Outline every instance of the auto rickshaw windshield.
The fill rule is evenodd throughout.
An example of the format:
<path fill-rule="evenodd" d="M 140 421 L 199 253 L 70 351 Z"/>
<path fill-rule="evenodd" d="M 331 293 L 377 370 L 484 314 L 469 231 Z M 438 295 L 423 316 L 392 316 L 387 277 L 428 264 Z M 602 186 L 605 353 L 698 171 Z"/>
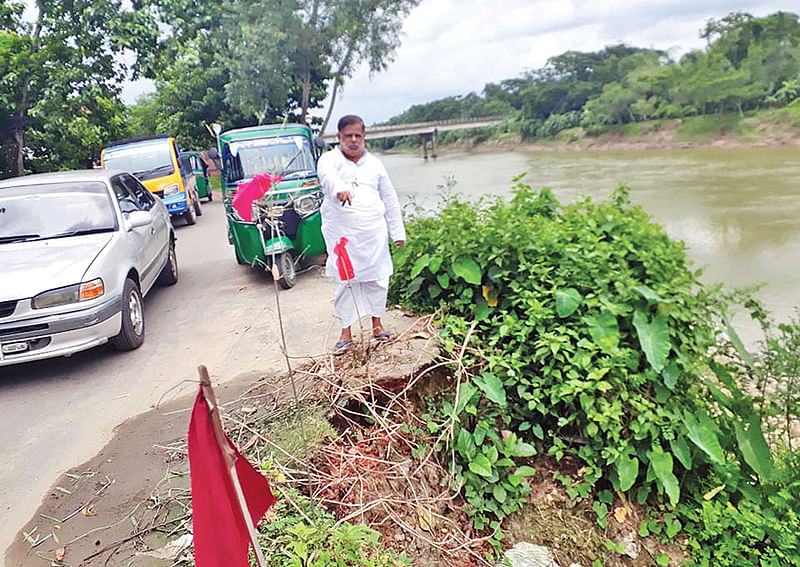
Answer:
<path fill-rule="evenodd" d="M 253 177 L 256 173 L 268 173 L 273 176 L 280 175 L 282 179 L 295 179 L 313 175 L 316 171 L 314 158 L 309 139 L 302 136 L 281 136 L 232 142 L 225 145 L 223 149 L 223 155 L 226 178 L 230 181 L 237 181 Z"/>

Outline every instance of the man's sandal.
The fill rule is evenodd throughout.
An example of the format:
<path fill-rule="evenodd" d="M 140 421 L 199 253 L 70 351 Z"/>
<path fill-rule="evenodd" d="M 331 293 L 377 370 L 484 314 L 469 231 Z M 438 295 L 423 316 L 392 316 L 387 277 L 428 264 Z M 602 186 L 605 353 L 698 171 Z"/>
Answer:
<path fill-rule="evenodd" d="M 387 331 L 383 331 L 379 333 L 374 335 L 373 336 L 372 340 L 375 341 L 387 341 L 391 339 L 392 337 L 391 333 Z"/>
<path fill-rule="evenodd" d="M 352 344 L 352 340 L 342 340 L 342 341 L 335 343 L 335 349 L 333 353 L 335 355 L 341 355 L 348 351 Z"/>

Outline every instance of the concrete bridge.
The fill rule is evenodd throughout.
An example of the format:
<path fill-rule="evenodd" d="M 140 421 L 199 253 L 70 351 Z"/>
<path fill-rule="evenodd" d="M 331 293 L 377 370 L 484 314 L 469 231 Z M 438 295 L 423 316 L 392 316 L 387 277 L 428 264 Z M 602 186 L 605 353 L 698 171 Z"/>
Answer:
<path fill-rule="evenodd" d="M 366 127 L 366 139 L 371 140 L 394 137 L 420 135 L 422 142 L 424 159 L 428 159 L 428 149 L 431 149 L 431 157 L 436 158 L 436 139 L 438 132 L 482 128 L 497 125 L 508 117 L 504 116 L 490 116 L 476 118 L 447 120 L 380 126 Z M 336 133 L 322 136 L 326 143 L 333 145 L 338 143 Z"/>

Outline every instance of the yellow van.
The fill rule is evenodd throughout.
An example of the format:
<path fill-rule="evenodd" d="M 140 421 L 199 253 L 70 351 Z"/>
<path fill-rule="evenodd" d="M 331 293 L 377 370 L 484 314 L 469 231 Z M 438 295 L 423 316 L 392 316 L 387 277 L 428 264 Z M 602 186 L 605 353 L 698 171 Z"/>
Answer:
<path fill-rule="evenodd" d="M 187 224 L 194 225 L 197 217 L 202 214 L 193 167 L 189 156 L 181 155 L 175 138 L 165 135 L 117 141 L 112 143 L 101 151 L 101 168 L 129 171 L 154 194 L 161 198 L 172 216 L 183 216 Z"/>

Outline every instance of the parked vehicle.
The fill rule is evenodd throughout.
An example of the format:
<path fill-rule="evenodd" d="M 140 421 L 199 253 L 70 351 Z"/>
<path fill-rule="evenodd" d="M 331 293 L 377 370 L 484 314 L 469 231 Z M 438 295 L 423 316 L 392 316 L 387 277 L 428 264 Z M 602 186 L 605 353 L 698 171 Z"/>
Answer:
<path fill-rule="evenodd" d="M 174 232 L 166 206 L 129 173 L 113 170 L 87 170 L 26 176 L 0 181 L 0 344 L 0 366 L 71 354 L 108 342 L 119 350 L 133 350 L 143 343 L 145 336 L 143 298 L 155 284 L 170 285 L 177 283 L 178 275 Z"/>
<path fill-rule="evenodd" d="M 114 142 L 108 147 L 101 150 L 101 167 L 105 169 L 116 169 L 130 172 L 138 179 L 154 194 L 162 199 L 171 215 L 183 217 L 188 225 L 196 224 L 196 217 L 202 215 L 196 181 L 191 163 L 188 157 L 181 154 L 175 139 L 170 136 L 162 135 Z"/>
<path fill-rule="evenodd" d="M 314 141 L 310 128 L 304 125 L 290 124 L 286 125 L 267 125 L 226 131 L 219 136 L 219 144 L 222 155 L 222 182 L 228 227 L 229 242 L 233 245 L 237 263 L 263 266 L 273 274 L 272 265 L 277 268 L 278 281 L 283 288 L 295 286 L 297 265 L 305 259 L 325 253 L 325 245 L 321 232 L 320 210 L 322 194 L 316 170 L 316 163 L 322 143 Z M 279 179 L 265 195 L 253 203 L 251 220 L 245 218 L 231 205 L 234 197 L 241 186 L 252 181 L 255 175 L 264 173 Z M 219 155 L 213 150 L 209 153 L 214 160 Z"/>
<path fill-rule="evenodd" d="M 213 193 L 208 176 L 207 167 L 200 153 L 195 151 L 187 151 L 182 154 L 188 156 L 195 176 L 197 188 L 197 192 L 200 198 L 206 198 L 208 202 L 213 200 Z"/>

